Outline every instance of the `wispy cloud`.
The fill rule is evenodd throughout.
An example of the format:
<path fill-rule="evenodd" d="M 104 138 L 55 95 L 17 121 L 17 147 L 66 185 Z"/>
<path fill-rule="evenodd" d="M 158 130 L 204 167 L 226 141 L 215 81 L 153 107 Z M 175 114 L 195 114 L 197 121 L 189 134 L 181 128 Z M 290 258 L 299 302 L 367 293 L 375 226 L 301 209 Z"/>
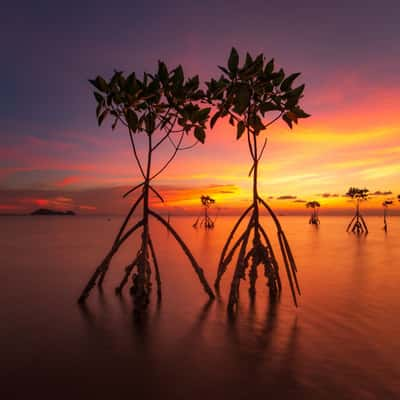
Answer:
<path fill-rule="evenodd" d="M 296 199 L 296 196 L 290 195 L 282 195 L 284 196 L 280 196 L 275 199 L 279 200 L 291 200 Z"/>

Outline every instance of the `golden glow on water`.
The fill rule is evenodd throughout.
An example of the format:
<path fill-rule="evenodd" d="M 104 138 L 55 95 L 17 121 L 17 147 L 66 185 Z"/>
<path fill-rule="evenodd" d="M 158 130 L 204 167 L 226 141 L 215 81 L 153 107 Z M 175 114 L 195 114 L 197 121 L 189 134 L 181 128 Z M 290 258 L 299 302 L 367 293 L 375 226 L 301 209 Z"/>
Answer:
<path fill-rule="evenodd" d="M 308 224 L 307 217 L 282 217 L 281 221 L 297 261 L 302 292 L 299 309 L 293 306 L 281 265 L 284 288 L 280 301 L 272 307 L 269 301 L 260 269 L 255 303 L 251 303 L 247 294 L 247 282 L 242 282 L 238 316 L 233 320 L 226 314 L 226 302 L 232 270 L 228 271 L 222 282 L 220 299 L 209 303 L 185 257 L 164 229 L 152 223 L 153 240 L 157 250 L 163 283 L 163 302 L 157 308 L 154 295 L 147 318 L 138 321 L 133 318 L 131 299 L 127 292 L 119 299 L 113 292 L 127 264 L 136 253 L 137 237 L 128 244 L 112 265 L 102 292 L 95 290 L 84 309 L 75 304 L 77 296 L 92 270 L 105 254 L 121 222 L 121 218 L 79 217 L 2 218 L 0 237 L 0 279 L 8 285 L 0 293 L 2 327 L 0 331 L 1 369 L 8 377 L 2 380 L 2 389 L 13 394 L 33 387 L 42 392 L 61 393 L 70 398 L 102 398 L 130 393 L 134 384 L 135 394 L 152 398 L 210 398 L 210 393 L 220 398 L 257 398 L 266 393 L 284 398 L 365 399 L 382 398 L 393 399 L 399 396 L 400 325 L 396 323 L 400 310 L 398 299 L 400 245 L 400 217 L 389 218 L 389 232 L 384 235 L 382 218 L 367 217 L 370 233 L 366 238 L 345 233 L 348 217 L 322 217 L 318 231 Z M 171 216 L 171 222 L 186 240 L 211 282 L 214 278 L 219 254 L 235 217 L 218 217 L 215 230 L 192 229 L 193 218 Z M 266 226 L 276 246 L 275 229 L 265 220 Z"/>

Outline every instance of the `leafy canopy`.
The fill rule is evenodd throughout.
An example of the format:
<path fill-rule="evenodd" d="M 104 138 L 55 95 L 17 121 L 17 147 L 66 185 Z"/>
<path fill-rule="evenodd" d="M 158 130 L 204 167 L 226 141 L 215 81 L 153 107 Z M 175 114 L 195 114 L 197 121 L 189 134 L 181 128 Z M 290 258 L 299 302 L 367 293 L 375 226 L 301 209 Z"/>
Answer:
<path fill-rule="evenodd" d="M 320 203 L 317 201 L 309 201 L 311 202 L 307 202 L 306 205 L 307 208 L 313 208 L 313 209 L 317 207 L 320 207 Z"/>
<path fill-rule="evenodd" d="M 210 205 L 215 203 L 215 200 L 209 196 L 207 195 L 202 195 L 200 198 L 202 205 L 208 208 Z"/>
<path fill-rule="evenodd" d="M 209 117 L 210 108 L 200 107 L 200 101 L 205 95 L 203 91 L 199 89 L 199 76 L 185 78 L 182 66 L 169 71 L 165 63 L 159 61 L 156 74 L 144 73 L 143 79 L 139 79 L 134 72 L 125 77 L 123 72 L 116 71 L 110 80 L 106 81 L 103 77 L 99 76 L 89 81 L 95 88 L 94 96 L 97 102 L 96 115 L 100 126 L 107 116 L 113 118 L 112 128 L 114 129 L 120 123 L 128 127 L 131 133 L 144 132 L 151 136 L 156 130 L 163 130 L 167 132 L 177 131 L 187 133 L 193 133 L 197 140 L 204 143 L 205 137 L 205 125 Z"/>
<path fill-rule="evenodd" d="M 294 82 L 300 73 L 286 75 L 283 69 L 276 70 L 273 59 L 265 63 L 265 56 L 261 54 L 254 58 L 247 52 L 244 62 L 240 64 L 239 54 L 236 49 L 232 48 L 226 67 L 218 66 L 223 74 L 217 79 L 212 79 L 207 83 L 207 98 L 209 102 L 217 107 L 217 111 L 210 120 L 211 129 L 220 118 L 229 117 L 230 124 L 237 127 L 237 140 L 241 137 L 247 128 L 257 135 L 273 122 L 281 117 L 290 128 L 301 119 L 311 116 L 303 111 L 298 102 L 303 97 L 304 85 L 295 86 Z M 273 113 L 278 115 L 271 121 L 266 121 L 266 116 Z"/>
<path fill-rule="evenodd" d="M 368 198 L 369 190 L 365 188 L 364 189 L 360 189 L 355 187 L 350 187 L 347 193 L 346 194 L 347 197 L 352 197 L 350 198 L 361 200 L 365 200 Z"/>

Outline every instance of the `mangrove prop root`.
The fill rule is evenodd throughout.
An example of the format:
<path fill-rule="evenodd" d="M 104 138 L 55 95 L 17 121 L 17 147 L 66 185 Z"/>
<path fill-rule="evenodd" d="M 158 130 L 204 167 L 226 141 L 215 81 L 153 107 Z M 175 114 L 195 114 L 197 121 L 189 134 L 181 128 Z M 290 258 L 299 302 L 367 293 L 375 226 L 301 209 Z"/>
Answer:
<path fill-rule="evenodd" d="M 149 242 L 150 252 L 152 259 L 153 264 L 155 268 L 156 277 L 157 287 L 157 295 L 159 300 L 161 300 L 162 296 L 161 281 L 160 273 L 158 263 L 156 256 L 156 255 L 152 241 L 150 235 L 149 236 Z"/>
<path fill-rule="evenodd" d="M 175 230 L 173 229 L 171 225 L 155 212 L 149 209 L 149 214 L 151 215 L 167 228 L 172 235 L 178 243 L 191 263 L 205 291 L 212 300 L 215 296 L 206 279 L 204 273 L 202 269 L 199 265 L 186 245 Z"/>
<path fill-rule="evenodd" d="M 138 229 L 143 227 L 143 231 L 141 237 L 141 246 L 135 258 L 125 269 L 124 275 L 120 283 L 115 289 L 116 294 L 120 294 L 128 281 L 129 277 L 132 276 L 132 286 L 130 291 L 134 299 L 135 309 L 142 310 L 146 308 L 149 302 L 151 287 L 151 274 L 153 265 L 155 272 L 155 280 L 157 284 L 157 297 L 160 302 L 162 295 L 160 271 L 153 243 L 150 236 L 148 219 L 147 215 L 151 215 L 167 229 L 168 233 L 172 234 L 188 258 L 194 269 L 205 291 L 212 300 L 215 296 L 208 283 L 202 270 L 181 238 L 168 222 L 158 214 L 146 207 L 146 216 L 137 223 L 131 229 L 126 228 L 130 218 L 140 202 L 145 201 L 144 196 L 139 196 L 121 227 L 114 241 L 111 249 L 97 268 L 92 275 L 81 294 L 78 300 L 79 303 L 84 303 L 90 292 L 97 282 L 100 286 L 114 256 L 129 237 Z"/>
<path fill-rule="evenodd" d="M 347 227 L 346 232 L 349 232 L 353 223 L 353 222 L 356 218 L 356 216 L 353 216 L 353 217 Z"/>
<path fill-rule="evenodd" d="M 194 269 L 205 291 L 212 300 L 214 298 L 214 294 L 207 281 L 202 270 L 181 238 L 166 220 L 149 208 L 148 203 L 148 194 L 151 189 L 147 179 L 143 186 L 143 192 L 138 198 L 133 205 L 119 230 L 111 248 L 101 263 L 95 270 L 78 299 L 78 303 L 84 303 L 93 287 L 97 284 L 101 286 L 107 271 L 114 256 L 129 237 L 138 229 L 143 227 L 141 238 L 141 246 L 135 258 L 125 269 L 124 275 L 120 283 L 115 289 L 116 294 L 120 294 L 128 281 L 129 277 L 132 276 L 132 286 L 130 290 L 133 297 L 136 310 L 144 310 L 148 305 L 152 286 L 151 282 L 152 264 L 155 271 L 155 280 L 157 284 L 157 297 L 160 302 L 162 295 L 160 271 L 153 243 L 150 236 L 149 227 L 149 216 L 151 215 L 167 229 L 167 232 L 172 234 L 188 258 Z M 128 229 L 127 226 L 134 212 L 140 203 L 143 203 L 143 218 L 132 227 Z"/>
<path fill-rule="evenodd" d="M 203 227 L 206 229 L 210 229 L 214 228 L 215 225 L 213 220 L 212 219 L 212 218 L 207 215 L 201 217 L 199 216 L 193 224 L 192 226 L 195 228 L 199 227 Z"/>
<path fill-rule="evenodd" d="M 347 227 L 346 232 L 351 232 L 357 234 L 368 234 L 368 228 L 366 223 L 362 215 L 358 213 L 352 218 L 352 219 L 348 226 Z"/>
<path fill-rule="evenodd" d="M 216 201 L 209 196 L 202 195 L 200 198 L 203 209 L 204 212 L 202 216 L 198 216 L 195 222 L 192 226 L 195 228 L 197 228 L 200 221 L 200 227 L 204 227 L 206 230 L 214 228 L 215 224 L 213 220 L 209 215 L 209 207 L 216 202 Z"/>
<path fill-rule="evenodd" d="M 265 231 L 261 225 L 259 227 L 262 235 L 266 243 L 266 248 L 269 252 L 269 260 L 271 267 L 275 272 L 276 273 L 277 293 L 278 294 L 282 289 L 281 281 L 279 273 L 279 266 L 274 254 L 272 246 L 268 237 Z M 265 277 L 268 277 L 268 272 L 266 267 L 265 270 L 265 274 L 264 272 Z"/>
<path fill-rule="evenodd" d="M 318 216 L 313 214 L 313 216 L 312 214 L 309 220 L 309 224 L 316 225 L 317 227 L 320 223 L 320 221 Z"/>
<path fill-rule="evenodd" d="M 134 301 L 135 310 L 140 311 L 146 309 L 148 304 L 149 305 L 151 288 L 150 273 L 151 270 L 148 255 L 147 248 L 148 242 L 144 240 L 143 246 L 140 252 L 137 263 L 137 273 L 133 274 L 132 281 L 133 284 L 130 290 L 133 297 Z"/>
<path fill-rule="evenodd" d="M 297 295 L 301 295 L 299 284 L 297 278 L 297 267 L 291 250 L 285 234 L 276 216 L 270 207 L 261 198 L 257 196 L 255 201 L 241 216 L 230 233 L 223 249 L 218 268 L 218 272 L 214 287 L 218 289 L 221 279 L 231 261 L 237 249 L 240 248 L 231 285 L 229 297 L 228 309 L 232 310 L 238 302 L 239 295 L 240 281 L 246 278 L 246 269 L 249 269 L 248 275 L 250 284 L 249 291 L 250 295 L 254 296 L 256 289 L 256 281 L 258 277 L 257 269 L 261 265 L 264 269 L 264 275 L 267 280 L 267 284 L 272 299 L 281 293 L 282 285 L 279 270 L 279 266 L 269 238 L 259 220 L 259 203 L 263 206 L 271 217 L 277 230 L 277 234 L 280 250 L 284 264 L 294 304 L 298 306 Z M 245 230 L 236 241 L 233 241 L 234 236 L 243 220 L 251 211 L 250 218 Z M 246 247 L 250 247 L 249 251 Z"/>
<path fill-rule="evenodd" d="M 113 248 L 117 244 L 121 237 L 128 223 L 134 212 L 140 203 L 144 196 L 143 192 L 141 194 L 135 202 L 131 208 L 122 225 L 114 241 L 113 246 Z M 106 274 L 109 268 L 109 263 L 105 264 L 103 268 L 101 273 L 100 278 L 98 281 L 98 286 L 102 286 L 103 281 Z"/>
<path fill-rule="evenodd" d="M 128 265 L 125 269 L 125 273 L 123 278 L 120 283 L 118 287 L 115 288 L 116 295 L 117 294 L 121 294 L 122 291 L 127 282 L 130 275 L 135 266 L 136 266 L 138 258 L 139 258 L 139 254 L 138 254 L 132 263 Z"/>
<path fill-rule="evenodd" d="M 240 217 L 234 226 L 234 227 L 230 233 L 222 251 L 221 256 L 219 261 L 218 272 L 216 280 L 214 285 L 217 290 L 219 288 L 220 280 L 222 276 L 226 269 L 226 264 L 224 261 L 226 252 L 227 252 L 230 244 L 235 234 L 241 223 L 246 216 L 253 208 L 255 204 L 253 204 L 247 208 Z M 241 241 L 245 237 L 245 232 L 241 237 L 236 243 L 232 250 L 232 254 L 228 255 L 229 260 L 228 263 L 232 257 L 234 252 L 239 245 Z"/>
<path fill-rule="evenodd" d="M 242 242 L 238 257 L 238 259 L 231 286 L 229 297 L 228 309 L 232 310 L 235 305 L 237 304 L 239 296 L 240 280 L 245 278 L 245 270 L 247 266 L 245 262 L 245 253 L 250 234 L 252 226 L 253 218 L 251 219 L 245 233 L 245 236 Z"/>
<path fill-rule="evenodd" d="M 105 269 L 107 269 L 113 257 L 125 241 L 139 228 L 143 225 L 143 220 L 141 220 L 137 223 L 122 236 L 119 240 L 114 242 L 113 246 L 102 262 L 95 270 L 81 294 L 78 299 L 78 303 L 83 303 L 89 295 L 91 290 L 95 286 L 98 279 Z"/>
<path fill-rule="evenodd" d="M 246 230 L 239 238 L 232 247 L 226 257 L 220 261 L 217 278 L 215 282 L 215 287 L 217 291 L 219 290 L 219 286 L 222 276 L 225 272 L 227 267 L 231 261 L 237 249 L 241 244 L 246 236 L 247 232 Z"/>

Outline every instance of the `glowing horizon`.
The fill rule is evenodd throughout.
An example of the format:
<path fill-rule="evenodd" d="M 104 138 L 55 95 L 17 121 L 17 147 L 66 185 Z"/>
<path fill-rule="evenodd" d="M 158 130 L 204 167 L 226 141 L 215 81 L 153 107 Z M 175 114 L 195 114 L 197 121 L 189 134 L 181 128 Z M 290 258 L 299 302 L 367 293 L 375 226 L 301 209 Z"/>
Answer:
<path fill-rule="evenodd" d="M 291 131 L 281 122 L 260 135 L 268 137 L 268 144 L 260 168 L 260 193 L 279 211 L 305 212 L 304 201 L 321 201 L 321 212 L 342 212 L 353 207 L 343 195 L 350 186 L 366 187 L 372 192 L 392 192 L 386 196 L 375 196 L 363 206 L 378 213 L 383 200 L 395 198 L 400 192 L 400 129 L 397 120 L 400 83 L 398 76 L 399 56 L 393 52 L 398 25 L 389 9 L 385 11 L 385 31 L 371 33 L 367 26 L 380 23 L 379 15 L 372 10 L 361 18 L 365 23 L 355 27 L 352 21 L 360 18 L 358 7 L 348 6 L 344 15 L 339 8 L 327 12 L 318 2 L 311 8 L 294 8 L 293 16 L 283 15 L 281 9 L 272 7 L 269 11 L 275 17 L 270 24 L 254 24 L 261 19 L 258 13 L 249 11 L 237 36 L 232 40 L 224 8 L 215 8 L 215 15 L 197 16 L 201 9 L 194 5 L 184 9 L 176 8 L 169 21 L 162 14 L 154 16 L 163 35 L 163 43 L 146 33 L 145 27 L 150 18 L 142 7 L 135 11 L 144 17 L 138 28 L 122 24 L 126 38 L 116 46 L 111 38 L 118 30 L 112 26 L 107 34 L 98 29 L 95 38 L 85 31 L 85 18 L 74 21 L 77 34 L 67 37 L 65 48 L 55 46 L 50 35 L 28 30 L 41 18 L 59 17 L 61 26 L 54 27 L 54 36 L 64 37 L 65 28 L 60 10 L 49 5 L 44 16 L 32 9 L 31 24 L 8 26 L 11 38 L 7 48 L 14 62 L 15 75 L 27 76 L 15 81 L 15 87 L 5 89 L 5 109 L 1 111 L 0 184 L 0 213 L 28 212 L 42 205 L 73 208 L 83 214 L 108 214 L 113 200 L 118 213 L 123 214 L 130 204 L 129 198 L 123 201 L 119 198 L 121 190 L 139 182 L 138 172 L 132 159 L 127 134 L 123 130 L 111 131 L 109 124 L 99 129 L 96 124 L 94 99 L 87 79 L 100 73 L 109 76 L 116 69 L 140 72 L 154 70 L 159 58 L 173 66 L 181 63 L 189 74 L 199 74 L 202 81 L 219 75 L 217 66 L 225 63 L 232 44 L 241 52 L 264 53 L 289 73 L 300 71 L 299 83 L 306 83 L 302 106 L 312 117 L 302 121 Z M 251 162 L 244 138 L 237 142 L 235 129 L 226 123 L 218 123 L 214 129 L 207 132 L 206 143 L 180 154 L 154 184 L 161 188 L 167 202 L 164 207 L 192 213 L 201 194 L 216 196 L 218 207 L 238 211 L 250 199 L 251 181 L 247 176 Z M 23 51 L 15 52 L 16 47 L 27 51 L 38 41 L 45 43 L 35 56 L 32 70 L 21 69 Z M 210 26 L 210 31 L 200 33 L 195 29 L 181 29 L 179 24 L 189 15 L 193 20 L 189 27 Z M 52 70 L 43 69 L 50 58 L 64 60 Z M 231 7 L 232 18 L 242 14 L 240 7 Z M 282 20 L 286 21 L 284 34 L 276 34 Z M 301 35 L 296 27 L 300 15 L 303 22 Z M 217 188 L 229 187 L 229 193 L 217 193 Z M 394 214 L 400 209 L 400 203 L 396 201 L 392 208 Z M 133 40 L 139 32 L 143 33 L 143 42 Z M 109 192 L 102 202 L 95 194 Z M 116 12 L 115 17 L 125 21 L 126 16 Z M 44 50 L 46 46 L 55 52 L 50 55 Z M 165 158 L 169 149 L 165 148 L 161 153 Z M 363 39 L 356 42 L 351 33 Z M 82 46 L 74 47 L 77 39 Z M 299 36 L 298 41 L 289 40 Z"/>

